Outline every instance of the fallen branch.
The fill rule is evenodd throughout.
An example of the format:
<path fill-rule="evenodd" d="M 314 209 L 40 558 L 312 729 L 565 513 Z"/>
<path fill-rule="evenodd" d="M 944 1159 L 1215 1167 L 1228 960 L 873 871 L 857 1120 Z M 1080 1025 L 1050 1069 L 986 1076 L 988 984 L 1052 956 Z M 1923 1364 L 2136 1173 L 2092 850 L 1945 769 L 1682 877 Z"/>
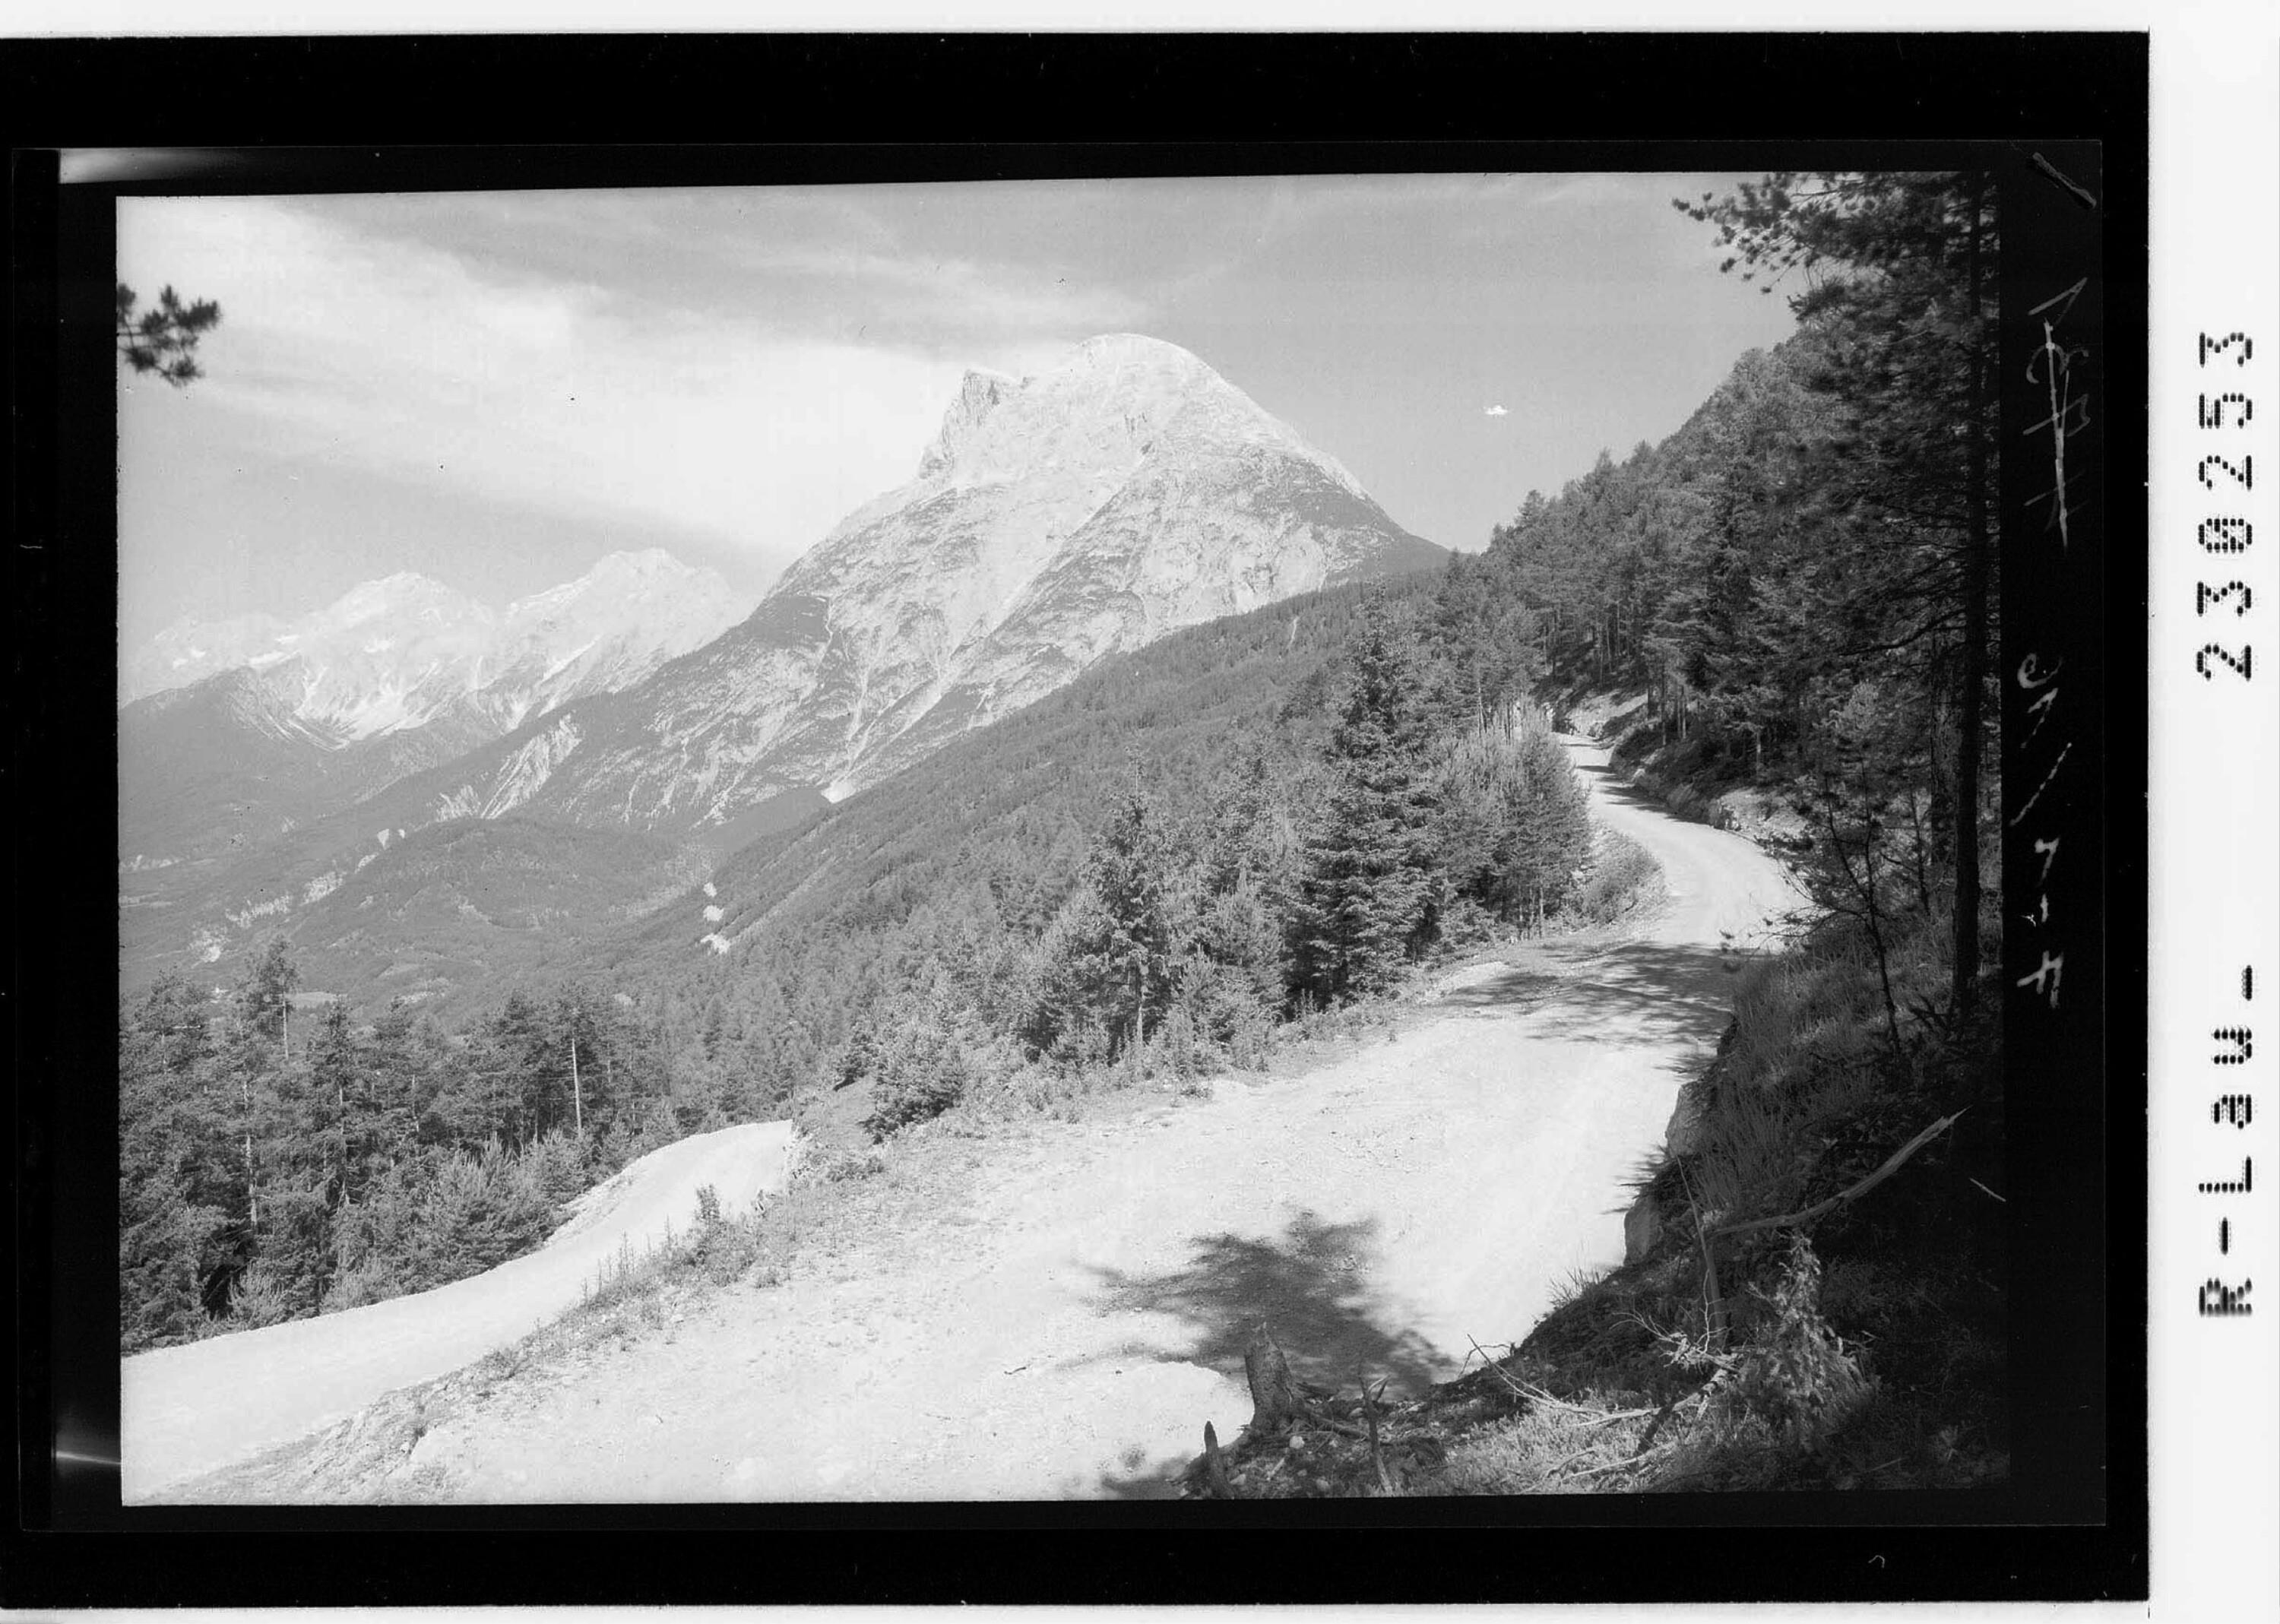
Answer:
<path fill-rule="evenodd" d="M 1681 1440 L 1661 1445 L 1648 1453 L 1635 1455 L 1594 1467 L 1586 1468 L 1571 1474 L 1576 1478 L 1589 1477 L 1607 1471 L 1640 1466 L 1651 1460 L 1658 1459 L 1678 1448 Z"/>
<path fill-rule="evenodd" d="M 1605 1412 L 1556 1398 L 1544 1390 L 1529 1384 L 1515 1384 L 1514 1389 L 1533 1405 L 1563 1411 L 1588 1418 L 1581 1425 L 1586 1428 L 1622 1420 L 1656 1413 L 1653 1407 Z"/>
<path fill-rule="evenodd" d="M 1906 1161 L 1957 1120 L 1963 1112 L 1960 1111 L 1933 1123 L 1892 1155 L 1881 1166 L 1852 1187 L 1810 1207 L 1789 1214 L 1725 1226 L 1712 1233 L 1713 1237 L 1722 1237 L 1763 1229 L 1782 1228 L 1812 1222 L 1838 1206 L 1857 1198 L 1891 1175 Z"/>
<path fill-rule="evenodd" d="M 1588 1406 L 1577 1405 L 1559 1399 L 1542 1389 L 1532 1384 L 1510 1382 L 1513 1390 L 1527 1399 L 1534 1405 L 1568 1411 L 1578 1414 L 1590 1415 L 1598 1413 Z"/>
<path fill-rule="evenodd" d="M 1487 1354 L 1475 1339 L 1468 1338 L 1472 1350 L 1483 1358 L 1485 1369 L 1497 1376 L 1510 1390 L 1523 1397 L 1529 1397 L 1529 1392 Z"/>

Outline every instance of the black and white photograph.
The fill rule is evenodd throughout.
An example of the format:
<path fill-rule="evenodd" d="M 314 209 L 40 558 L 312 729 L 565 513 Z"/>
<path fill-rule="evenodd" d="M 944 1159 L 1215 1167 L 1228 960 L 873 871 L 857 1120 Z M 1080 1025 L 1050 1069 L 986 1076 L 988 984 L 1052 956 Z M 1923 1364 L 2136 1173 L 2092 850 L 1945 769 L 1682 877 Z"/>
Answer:
<path fill-rule="evenodd" d="M 264 1530 L 316 1599 L 321 1534 L 498 1528 L 574 1545 L 582 1530 L 817 1537 L 805 1582 L 716 1545 L 725 1579 L 548 1564 L 534 1600 L 1016 1599 L 1105 1600 L 1911 1599 L 2128 1594 L 2144 1584 L 2144 266 L 2143 36 L 1790 42 L 1815 99 L 1794 136 L 1629 134 L 1618 112 L 1437 119 L 1432 98 L 1539 70 L 1757 86 L 1750 42 L 1504 41 L 1460 76 L 1464 41 L 1054 42 L 1023 104 L 1029 45 L 809 39 L 747 53 L 778 84 L 971 82 L 974 133 L 912 138 L 919 117 L 802 116 L 707 146 L 393 145 L 88 147 L 57 158 L 58 480 L 28 658 L 35 727 L 96 793 L 35 879 L 69 933 L 26 986 L 52 1085 L 19 1103 L 57 1227 L 24 1297 L 56 1316 L 24 1405 L 46 1405 L 64 1525 L 147 1532 Z M 1243 1585 L 1159 1560 L 1009 1567 L 968 1529 L 1303 1529 L 1317 1554 L 1236 1559 Z M 706 83 L 697 42 L 426 52 L 412 39 L 365 50 L 359 72 L 566 63 L 563 92 L 643 59 L 645 89 Z M 1175 136 L 1159 83 L 1213 94 L 1273 70 L 1285 108 L 1395 85 L 1388 128 L 1286 112 Z M 1359 1530 L 1475 1534 L 1473 1565 L 1369 1564 Z M 1094 87 L 1152 140 L 1058 138 L 1040 110 Z M 1928 74 L 1937 128 L 1843 123 L 1843 67 L 1885 107 Z M 81 896 L 115 771 L 115 897 Z M 353 1582 L 462 1605 L 476 1593 L 382 1565 Z M 1622 1529 L 1668 1530 L 1669 1562 L 1604 1565 Z M 900 1528 L 948 1535 L 883 1568 L 870 1542 Z M 2001 83 L 2021 97 L 2016 128 L 1974 120 Z"/>
<path fill-rule="evenodd" d="M 131 200 L 119 204 L 122 1455 L 129 1504 L 1514 1495 L 1745 1488 L 1968 1489 L 2006 1475 L 2000 961 L 2007 895 L 1995 835 L 1997 196 L 1979 173 L 1360 176 Z"/>

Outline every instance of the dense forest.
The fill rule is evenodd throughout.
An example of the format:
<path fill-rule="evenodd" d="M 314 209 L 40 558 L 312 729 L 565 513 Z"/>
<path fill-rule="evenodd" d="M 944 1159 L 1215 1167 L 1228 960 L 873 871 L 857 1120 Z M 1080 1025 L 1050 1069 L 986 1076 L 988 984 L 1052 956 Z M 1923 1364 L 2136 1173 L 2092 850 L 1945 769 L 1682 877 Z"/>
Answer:
<path fill-rule="evenodd" d="M 1730 269 L 1789 293 L 1800 330 L 1775 351 L 1751 354 L 1678 432 L 1546 496 L 1530 492 L 1486 548 L 1429 575 L 1334 591 L 1189 630 L 1099 666 L 1060 691 L 865 793 L 756 840 L 670 904 L 585 945 L 573 964 L 479 988 L 480 1013 L 450 1030 L 415 1009 L 297 1002 L 293 952 L 281 942 L 223 998 L 172 978 L 121 1010 L 121 1313 L 127 1350 L 373 1301 L 476 1272 L 535 1243 L 560 1220 L 560 1202 L 649 1148 L 699 1128 L 854 1099 L 872 1135 L 1071 1070 L 1190 1073 L 1255 1063 L 1294 1017 L 1384 992 L 1439 948 L 1621 909 L 1632 864 L 1593 832 L 1568 756 L 1537 719 L 1586 690 L 1632 697 L 1624 752 L 1677 781 L 1771 785 L 1791 797 L 1814 832 L 1796 855 L 1827 917 L 1806 951 L 1860 970 L 1891 1120 L 1845 1141 L 1827 1174 L 1990 1071 L 1980 971 L 2000 927 L 1989 782 L 1995 589 L 1991 360 L 1996 236 L 1991 200 L 1972 176 L 1788 176 L 1681 205 L 1731 249 Z"/>
<path fill-rule="evenodd" d="M 564 984 L 540 998 L 515 992 L 466 1031 L 451 1033 L 400 1004 L 358 1020 L 344 1003 L 301 1000 L 292 956 L 276 943 L 226 999 L 170 976 L 122 1010 L 120 1043 L 120 1240 L 122 1345 L 128 1351 L 383 1299 L 460 1279 L 531 1250 L 560 1221 L 562 1203 L 646 1151 L 764 1107 L 720 1086 L 719 1036 L 680 1006 L 643 1013 L 587 984 Z"/>

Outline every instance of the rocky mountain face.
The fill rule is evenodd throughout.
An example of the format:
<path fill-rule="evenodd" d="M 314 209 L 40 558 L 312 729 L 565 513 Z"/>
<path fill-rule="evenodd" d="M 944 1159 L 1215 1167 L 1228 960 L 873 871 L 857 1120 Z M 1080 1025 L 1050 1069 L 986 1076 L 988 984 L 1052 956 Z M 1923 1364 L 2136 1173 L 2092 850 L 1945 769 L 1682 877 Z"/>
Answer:
<path fill-rule="evenodd" d="M 121 863 L 152 867 L 243 846 L 370 796 L 396 780 L 460 755 L 562 704 L 634 683 L 735 623 L 743 605 L 719 575 L 655 550 L 608 556 L 582 577 L 495 612 L 428 578 L 406 573 L 358 586 L 334 604 L 289 624 L 258 617 L 214 625 L 180 624 L 121 659 Z"/>
<path fill-rule="evenodd" d="M 789 827 L 1059 689 L 1108 656 L 1144 647 L 1171 632 L 1319 589 L 1429 567 L 1446 555 L 1392 521 L 1352 476 L 1184 350 L 1144 337 L 1089 340 L 1053 370 L 1028 379 L 969 374 L 910 482 L 863 505 L 799 560 L 745 620 L 628 681 L 651 655 L 610 629 L 648 620 L 635 570 L 598 593 L 573 587 L 523 602 L 487 629 L 429 583 L 384 582 L 243 664 L 187 690 L 142 698 L 122 712 L 122 930 L 130 976 L 187 960 L 214 965 L 277 929 L 290 933 L 396 865 L 391 852 L 429 826 L 510 816 L 731 850 L 774 827 Z M 368 952 L 382 951 L 396 912 L 356 895 Z M 203 752 L 219 767 L 196 780 L 187 718 L 228 747 Z M 187 774 L 135 791 L 135 758 Z M 202 840 L 204 857 L 189 870 L 159 868 L 163 857 Z M 142 728 L 167 734 L 170 743 L 130 743 Z M 188 804 L 201 821 L 195 840 L 178 814 Z M 366 597 L 402 611 L 366 613 Z"/>
<path fill-rule="evenodd" d="M 1110 653 L 1137 648 L 1171 631 L 1323 587 L 1425 567 L 1446 555 L 1396 525 L 1347 473 L 1183 349 L 1122 334 L 1087 341 L 1064 363 L 1032 379 L 969 373 L 912 481 L 863 505 L 794 566 L 745 622 L 604 706 L 570 708 L 467 759 L 436 815 L 497 815 L 520 807 L 593 825 L 707 835 L 788 792 L 844 797 L 913 763 L 952 737 L 1028 705 Z"/>

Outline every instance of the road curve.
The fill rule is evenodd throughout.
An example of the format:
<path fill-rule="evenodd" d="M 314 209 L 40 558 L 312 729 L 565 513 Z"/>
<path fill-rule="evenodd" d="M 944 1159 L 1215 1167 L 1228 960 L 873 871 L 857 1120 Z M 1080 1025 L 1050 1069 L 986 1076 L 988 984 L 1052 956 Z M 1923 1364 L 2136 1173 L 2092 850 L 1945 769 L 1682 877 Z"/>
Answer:
<path fill-rule="evenodd" d="M 790 1143 L 789 1123 L 739 1126 L 682 1140 L 639 1159 L 574 1204 L 574 1214 L 540 1251 L 458 1282 L 370 1306 L 141 1354 L 121 1361 L 122 1501 L 129 1504 L 352 1413 L 389 1391 L 453 1371 L 522 1336 L 571 1305 L 622 1247 L 639 1252 L 694 1225 L 697 1189 L 713 1186 L 726 1211 L 735 1212 L 782 1182 Z"/>
<path fill-rule="evenodd" d="M 1344 1384 L 1360 1372 L 1413 1391 L 1459 1370 L 1473 1348 L 1524 1335 L 1568 1274 L 1621 1259 L 1623 1181 L 1660 1141 L 1684 1076 L 1706 1056 L 1728 1016 L 1738 959 L 1798 898 L 1774 859 L 1737 835 L 1675 820 L 1607 776 L 1603 750 L 1569 739 L 1602 820 L 1642 842 L 1664 865 L 1671 904 L 1620 941 L 1531 944 L 1502 966 L 1451 977 L 1438 1004 L 1338 1061 L 1275 1081 L 1221 1080 L 1207 1101 L 1156 1107 L 1112 1128 L 1041 1122 L 1021 1141 L 992 1146 L 961 1198 L 813 1264 L 773 1289 L 729 1291 L 689 1315 L 670 1337 L 595 1348 L 543 1382 L 506 1383 L 435 1422 L 385 1483 L 348 1492 L 452 1503 L 1036 1498 L 1162 1494 L 1210 1421 L 1229 1439 L 1249 1417 L 1241 1349 L 1264 1318 L 1305 1376 Z M 227 1487 L 229 1498 L 277 1497 L 258 1478 Z"/>

